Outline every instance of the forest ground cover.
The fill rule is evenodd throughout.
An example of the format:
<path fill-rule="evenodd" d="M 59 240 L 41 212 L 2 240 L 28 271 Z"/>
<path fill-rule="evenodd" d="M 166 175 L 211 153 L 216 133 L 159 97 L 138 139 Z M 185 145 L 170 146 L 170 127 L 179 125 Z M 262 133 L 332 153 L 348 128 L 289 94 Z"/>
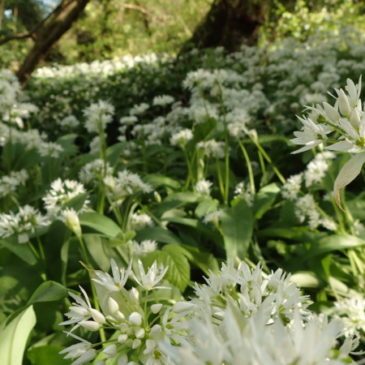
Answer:
<path fill-rule="evenodd" d="M 362 355 L 350 352 L 363 349 L 365 246 L 364 212 L 365 198 L 360 177 L 342 193 L 340 205 L 331 194 L 342 167 L 363 149 L 361 78 L 365 68 L 365 47 L 360 33 L 345 28 L 338 36 L 314 36 L 304 43 L 287 39 L 270 47 L 244 47 L 238 52 L 227 54 L 221 49 L 194 51 L 177 59 L 157 55 L 39 69 L 23 92 L 11 71 L 0 72 L 1 153 L 0 276 L 0 311 L 2 320 L 0 350 L 8 364 L 22 364 L 38 364 L 216 364 L 253 363 L 278 364 L 338 364 L 359 361 Z M 330 133 L 334 140 L 351 144 L 350 148 L 324 149 L 324 143 Z M 346 172 L 354 178 L 362 169 L 358 163 Z M 302 154 L 291 154 L 299 147 L 294 144 L 307 145 Z M 349 176 L 339 187 L 349 184 Z"/>

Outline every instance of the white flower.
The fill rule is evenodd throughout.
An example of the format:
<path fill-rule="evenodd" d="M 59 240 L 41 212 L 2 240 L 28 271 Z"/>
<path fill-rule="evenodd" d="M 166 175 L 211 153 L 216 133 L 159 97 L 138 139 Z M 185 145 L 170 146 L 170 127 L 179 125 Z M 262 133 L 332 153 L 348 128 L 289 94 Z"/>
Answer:
<path fill-rule="evenodd" d="M 64 315 L 69 318 L 69 319 L 59 324 L 66 326 L 66 325 L 75 324 L 75 325 L 71 330 L 72 333 L 78 327 L 82 326 L 91 331 L 94 331 L 99 329 L 101 325 L 105 323 L 105 318 L 103 314 L 99 311 L 93 308 L 92 307 L 89 299 L 87 294 L 83 288 L 79 287 L 82 293 L 84 298 L 78 295 L 71 293 L 68 294 L 73 298 L 75 302 L 69 307 L 70 311 Z M 88 320 L 91 318 L 93 321 Z"/>
<path fill-rule="evenodd" d="M 301 185 L 303 180 L 303 174 L 296 174 L 298 175 L 294 175 L 287 179 L 287 180 L 283 186 L 282 185 L 282 189 L 281 193 L 284 199 L 294 200 L 298 198 L 298 195 L 301 189 Z"/>
<path fill-rule="evenodd" d="M 144 256 L 151 252 L 155 251 L 157 248 L 157 242 L 153 240 L 144 240 L 139 243 L 134 241 L 132 243 L 133 246 L 132 247 L 133 254 L 137 256 Z"/>
<path fill-rule="evenodd" d="M 172 96 L 166 95 L 162 95 L 154 97 L 153 101 L 153 105 L 158 106 L 163 106 L 168 105 L 174 102 L 174 98 Z"/>
<path fill-rule="evenodd" d="M 116 292 L 120 290 L 120 289 L 124 287 L 128 279 L 131 274 L 131 263 L 126 269 L 122 268 L 119 268 L 115 261 L 111 258 L 111 263 L 112 277 L 107 273 L 97 270 L 95 272 L 96 277 L 92 280 L 103 287 L 112 292 Z"/>
<path fill-rule="evenodd" d="M 92 104 L 87 108 L 83 112 L 86 119 L 85 128 L 91 133 L 99 133 L 100 129 L 103 130 L 105 129 L 106 125 L 112 121 L 112 117 L 114 113 L 114 107 L 110 104 L 105 101 L 100 100 L 96 103 Z"/>
<path fill-rule="evenodd" d="M 146 272 L 142 263 L 139 259 L 137 263 L 138 265 L 138 272 L 132 273 L 133 278 L 143 289 L 148 290 L 163 288 L 164 287 L 156 287 L 157 284 L 162 280 L 166 273 L 168 269 L 167 267 L 163 267 L 162 265 L 158 266 L 156 261 L 152 264 Z"/>
<path fill-rule="evenodd" d="M 210 191 L 212 184 L 212 182 L 208 180 L 206 180 L 202 179 L 204 180 L 199 180 L 196 184 L 194 188 L 195 191 L 201 194 L 206 195 L 210 195 Z"/>
<path fill-rule="evenodd" d="M 80 238 L 82 234 L 81 229 L 79 218 L 77 212 L 73 209 L 66 209 L 62 211 L 62 218 L 61 218 L 65 223 L 68 228 L 79 238 Z"/>
<path fill-rule="evenodd" d="M 0 214 L 0 237 L 4 238 L 16 235 L 19 243 L 25 243 L 29 241 L 29 236 L 34 234 L 40 229 L 47 226 L 51 223 L 49 219 L 38 212 L 37 210 L 30 206 L 26 205 L 25 207 L 20 207 L 17 213 L 7 213 Z"/>
<path fill-rule="evenodd" d="M 147 227 L 151 227 L 154 225 L 152 220 L 150 216 L 146 214 L 142 213 L 142 214 L 137 213 L 133 213 L 130 218 L 129 225 L 130 223 L 130 228 L 137 231 Z"/>
<path fill-rule="evenodd" d="M 170 139 L 170 141 L 171 145 L 175 145 L 178 146 L 183 147 L 193 138 L 193 134 L 191 130 L 189 129 L 184 129 L 174 134 Z"/>

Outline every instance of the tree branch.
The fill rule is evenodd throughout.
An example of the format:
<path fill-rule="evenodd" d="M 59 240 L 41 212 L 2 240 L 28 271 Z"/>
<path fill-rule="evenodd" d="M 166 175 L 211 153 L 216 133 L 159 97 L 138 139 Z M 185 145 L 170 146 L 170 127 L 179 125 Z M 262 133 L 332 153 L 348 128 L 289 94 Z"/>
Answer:
<path fill-rule="evenodd" d="M 14 34 L 1 38 L 0 41 L 0 45 L 2 45 L 10 41 L 15 40 L 19 40 L 29 38 L 33 38 L 34 36 L 32 32 L 25 32 L 23 33 Z"/>

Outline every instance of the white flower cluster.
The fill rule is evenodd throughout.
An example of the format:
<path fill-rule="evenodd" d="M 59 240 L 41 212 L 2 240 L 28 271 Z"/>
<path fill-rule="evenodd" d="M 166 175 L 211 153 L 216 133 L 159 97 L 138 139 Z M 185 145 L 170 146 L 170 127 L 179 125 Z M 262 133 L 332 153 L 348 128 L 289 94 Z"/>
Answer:
<path fill-rule="evenodd" d="M 223 265 L 221 271 L 206 278 L 206 284 L 194 286 L 196 297 L 189 301 L 179 301 L 174 303 L 170 301 L 156 302 L 149 296 L 149 292 L 157 289 L 166 272 L 166 268 L 158 267 L 155 262 L 146 272 L 141 262 L 137 261 L 137 268 L 132 270 L 132 264 L 127 268 L 121 269 L 112 261 L 112 275 L 97 270 L 93 274 L 100 310 L 93 308 L 85 291 L 81 288 L 82 296 L 70 294 L 74 300 L 67 315 L 68 319 L 61 324 L 73 326 L 69 334 L 80 342 L 61 351 L 66 358 L 74 360 L 73 365 L 82 365 L 97 357 L 101 365 L 111 360 L 117 364 L 176 365 L 188 364 L 205 365 L 261 364 L 278 365 L 303 364 L 334 365 L 353 363 L 349 355 L 358 343 L 349 336 L 340 347 L 337 341 L 344 334 L 341 320 L 328 321 L 326 317 L 310 313 L 307 308 L 308 300 L 280 269 L 266 276 L 259 267 L 251 269 L 243 261 L 236 266 L 231 262 Z M 79 326 L 88 331 L 96 331 L 104 327 L 113 330 L 101 348 L 73 334 Z M 129 278 L 137 284 L 128 290 L 124 288 Z"/>
<path fill-rule="evenodd" d="M 106 125 L 112 121 L 112 117 L 114 113 L 114 107 L 106 101 L 100 100 L 96 103 L 92 104 L 84 110 L 84 115 L 86 119 L 85 126 L 88 132 L 93 133 L 99 133 L 100 131 L 105 129 Z"/>
<path fill-rule="evenodd" d="M 26 181 L 27 181 L 29 176 L 26 170 L 22 169 L 24 170 L 17 171 L 13 171 L 8 175 L 2 176 L 0 179 L 0 197 L 4 197 L 12 193 L 16 192 L 17 188 L 21 185 L 25 185 Z"/>
<path fill-rule="evenodd" d="M 82 184 L 76 181 L 72 180 L 62 180 L 59 178 L 52 182 L 50 189 L 43 198 L 44 205 L 48 215 L 51 217 L 61 217 L 64 209 L 69 208 L 69 204 L 77 198 L 82 198 L 83 194 L 85 197 L 81 202 L 81 206 L 79 207 L 78 211 L 83 211 L 87 209 L 89 202 L 86 198 L 86 190 Z"/>
<path fill-rule="evenodd" d="M 95 185 L 99 183 L 99 181 L 105 177 L 113 174 L 113 169 L 109 163 L 105 162 L 101 159 L 96 159 L 84 165 L 81 169 L 79 173 L 79 177 L 82 183 L 87 184 L 91 184 Z"/>
<path fill-rule="evenodd" d="M 251 206 L 253 205 L 254 199 L 255 198 L 254 194 L 249 187 L 245 182 L 241 182 L 237 184 L 234 191 L 234 198 L 238 198 L 239 197 L 243 198 L 248 205 Z"/>
<path fill-rule="evenodd" d="M 334 153 L 327 151 L 318 153 L 313 160 L 309 162 L 304 172 L 291 176 L 282 187 L 281 193 L 283 198 L 293 201 L 295 204 L 295 214 L 301 223 L 308 221 L 309 227 L 314 230 L 320 226 L 331 231 L 336 231 L 337 227 L 335 222 L 321 211 L 314 198 L 309 192 L 303 193 L 305 189 L 309 188 L 315 184 L 320 183 L 326 175 L 326 173 L 329 167 L 329 161 L 335 157 Z"/>
<path fill-rule="evenodd" d="M 17 213 L 0 214 L 0 238 L 6 238 L 15 235 L 17 238 L 18 243 L 27 243 L 30 237 L 38 232 L 42 228 L 47 226 L 51 223 L 48 217 L 43 215 L 35 209 L 28 205 L 23 206 L 25 207 L 20 207 Z"/>
<path fill-rule="evenodd" d="M 203 179 L 201 180 L 200 180 L 195 184 L 194 189 L 197 193 L 199 193 L 203 195 L 207 195 L 209 196 L 211 192 L 212 182 L 208 180 Z"/>
<path fill-rule="evenodd" d="M 142 213 L 133 213 L 130 217 L 129 221 L 129 225 L 132 230 L 136 230 L 137 231 L 147 227 L 152 227 L 154 224 L 150 216 L 146 214 Z"/>
<path fill-rule="evenodd" d="M 127 196 L 135 195 L 141 193 L 148 193 L 152 191 L 152 189 L 150 185 L 142 181 L 142 180 L 138 174 L 132 173 L 127 170 L 123 170 L 125 171 L 118 172 L 117 177 L 109 175 L 104 178 L 104 183 L 107 188 L 107 193 L 110 200 L 112 204 L 121 204 Z"/>

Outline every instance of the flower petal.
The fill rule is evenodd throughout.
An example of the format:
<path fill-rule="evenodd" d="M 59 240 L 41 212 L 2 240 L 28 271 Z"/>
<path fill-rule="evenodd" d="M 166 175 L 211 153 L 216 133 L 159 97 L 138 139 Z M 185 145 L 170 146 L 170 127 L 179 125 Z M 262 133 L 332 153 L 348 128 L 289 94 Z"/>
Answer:
<path fill-rule="evenodd" d="M 349 161 L 347 161 L 340 171 L 335 181 L 334 186 L 334 197 L 336 202 L 339 206 L 341 205 L 340 192 L 341 189 L 344 188 L 356 178 L 360 173 L 362 167 L 365 162 L 365 152 L 363 152 L 353 156 Z"/>

